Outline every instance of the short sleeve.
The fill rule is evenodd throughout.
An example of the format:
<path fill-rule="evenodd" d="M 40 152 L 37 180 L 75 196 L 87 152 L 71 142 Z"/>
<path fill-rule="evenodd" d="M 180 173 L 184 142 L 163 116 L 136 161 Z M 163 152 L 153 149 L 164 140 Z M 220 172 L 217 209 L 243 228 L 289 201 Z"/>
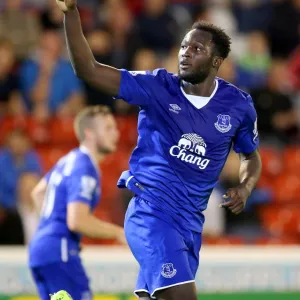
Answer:
<path fill-rule="evenodd" d="M 122 99 L 131 104 L 141 105 L 145 105 L 149 104 L 151 100 L 153 100 L 159 92 L 159 90 L 162 86 L 159 82 L 163 80 L 163 75 L 167 73 L 164 69 L 159 69 L 152 71 L 129 71 L 122 69 L 121 72 L 121 80 L 120 87 L 118 95 L 113 98 L 118 99 Z"/>
<path fill-rule="evenodd" d="M 90 172 L 88 167 L 83 167 L 79 168 L 75 168 L 71 175 L 69 176 L 67 184 L 67 203 L 76 202 L 82 202 L 92 206 L 93 199 L 97 186 L 97 178 Z"/>
<path fill-rule="evenodd" d="M 240 153 L 249 154 L 255 151 L 259 145 L 259 141 L 257 125 L 257 115 L 254 107 L 253 102 L 250 96 L 247 96 L 248 103 L 244 118 L 241 125 L 236 134 L 234 140 L 234 146 L 233 148 L 236 153 Z"/>

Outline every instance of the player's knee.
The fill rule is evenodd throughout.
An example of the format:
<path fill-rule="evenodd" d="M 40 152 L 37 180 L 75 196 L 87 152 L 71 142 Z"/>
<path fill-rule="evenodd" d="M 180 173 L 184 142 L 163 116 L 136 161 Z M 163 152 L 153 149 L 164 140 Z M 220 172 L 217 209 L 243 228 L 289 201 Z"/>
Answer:
<path fill-rule="evenodd" d="M 156 292 L 155 295 L 156 299 L 161 300 L 197 300 L 197 296 L 196 287 L 194 282 L 190 283 L 175 286 Z"/>
<path fill-rule="evenodd" d="M 139 298 L 139 300 L 150 300 L 151 298 L 149 294 L 145 292 L 137 292 L 137 294 Z"/>

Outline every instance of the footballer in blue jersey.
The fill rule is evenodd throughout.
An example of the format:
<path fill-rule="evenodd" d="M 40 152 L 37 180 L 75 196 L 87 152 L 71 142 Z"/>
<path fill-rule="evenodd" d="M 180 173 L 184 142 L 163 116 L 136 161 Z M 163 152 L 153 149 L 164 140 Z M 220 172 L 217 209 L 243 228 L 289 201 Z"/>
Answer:
<path fill-rule="evenodd" d="M 129 246 L 140 267 L 135 292 L 138 297 L 144 300 L 152 298 L 168 300 L 197 300 L 195 277 L 199 263 L 199 253 L 201 245 L 201 236 L 204 220 L 203 212 L 206 208 L 209 197 L 218 180 L 219 175 L 232 148 L 240 155 L 241 160 L 239 185 L 228 190 L 221 206 L 237 214 L 243 210 L 247 199 L 259 179 L 261 168 L 261 162 L 258 150 L 257 116 L 251 96 L 217 76 L 218 69 L 229 54 L 231 41 L 228 35 L 220 28 L 205 22 L 197 22 L 183 39 L 179 52 L 179 67 L 178 74 L 172 74 L 163 69 L 151 71 L 134 71 L 120 70 L 98 63 L 94 58 L 82 33 L 80 20 L 75 0 L 57 0 L 59 6 L 65 12 L 64 25 L 68 47 L 73 67 L 77 75 L 109 95 L 123 99 L 129 103 L 141 106 L 138 121 L 138 141 L 130 159 L 130 169 L 122 173 L 118 183 L 119 188 L 128 188 L 135 194 L 128 207 L 125 218 L 124 230 Z"/>
<path fill-rule="evenodd" d="M 93 216 L 93 212 L 100 198 L 101 188 L 101 178 L 98 163 L 106 154 L 115 151 L 119 135 L 114 118 L 107 107 L 99 105 L 85 108 L 76 116 L 74 125 L 77 137 L 80 142 L 80 146 L 61 158 L 45 177 L 39 182 L 32 192 L 32 197 L 39 208 L 42 203 L 40 224 L 29 246 L 29 265 L 41 299 L 48 300 L 50 295 L 60 290 L 67 290 L 74 300 L 93 299 L 89 286 L 89 281 L 82 265 L 79 254 L 81 236 L 87 236 L 93 238 L 115 238 L 119 240 L 125 240 L 123 229 L 116 225 L 104 222 Z"/>

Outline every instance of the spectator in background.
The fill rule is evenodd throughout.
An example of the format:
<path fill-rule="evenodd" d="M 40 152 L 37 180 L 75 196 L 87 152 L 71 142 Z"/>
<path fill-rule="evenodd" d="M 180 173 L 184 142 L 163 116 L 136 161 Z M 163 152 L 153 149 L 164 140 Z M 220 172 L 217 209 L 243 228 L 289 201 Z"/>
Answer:
<path fill-rule="evenodd" d="M 291 56 L 289 62 L 289 69 L 291 81 L 292 88 L 296 91 L 300 92 L 300 45 L 299 45 Z"/>
<path fill-rule="evenodd" d="M 201 7 L 195 15 L 195 20 L 203 19 L 207 21 L 217 25 L 224 29 L 226 33 L 234 39 L 237 29 L 236 19 L 235 19 L 231 9 L 231 2 L 233 1 L 227 0 L 211 0 Z"/>
<path fill-rule="evenodd" d="M 44 8 L 47 4 L 47 0 L 24 0 L 24 4 L 27 6 L 32 7 L 39 9 L 40 9 Z"/>
<path fill-rule="evenodd" d="M 105 0 L 99 7 L 97 11 L 96 22 L 96 27 L 103 28 L 109 32 L 111 36 L 111 41 L 112 45 L 111 52 L 111 59 L 112 57 L 111 65 L 120 68 L 131 68 L 132 59 L 136 50 L 139 46 L 139 41 L 134 27 L 134 23 L 133 16 L 129 9 L 122 0 Z"/>
<path fill-rule="evenodd" d="M 50 0 L 48 0 L 48 3 L 46 9 L 41 13 L 40 18 L 40 22 L 43 29 L 44 30 L 55 30 L 60 29 L 62 28 L 63 18 L 63 14 L 61 10 L 59 8 L 56 3 L 56 1 Z"/>
<path fill-rule="evenodd" d="M 169 72 L 176 74 L 177 74 L 178 70 L 178 48 L 176 47 L 174 47 L 169 53 L 167 57 L 161 62 L 163 68 L 164 68 Z"/>
<path fill-rule="evenodd" d="M 296 137 L 295 143 L 299 143 L 297 144 L 300 145 L 300 44 L 290 58 L 289 63 L 289 77 L 291 81 L 291 86 L 294 93 L 293 102 L 294 104 L 297 121 L 298 127 L 298 138 Z"/>
<path fill-rule="evenodd" d="M 22 175 L 28 173 L 32 173 L 40 176 L 42 172 L 38 156 L 31 148 L 29 139 L 21 130 L 15 130 L 8 135 L 6 147 L 0 151 L 0 164 L 1 168 L 0 177 L 0 244 L 23 244 L 24 242 L 23 230 L 18 209 L 18 196 L 17 189 L 18 183 Z"/>
<path fill-rule="evenodd" d="M 133 60 L 132 69 L 135 70 L 140 71 L 149 70 L 153 70 L 159 67 L 159 59 L 154 51 L 150 49 L 139 49 L 136 53 Z"/>
<path fill-rule="evenodd" d="M 153 70 L 157 68 L 159 64 L 159 60 L 155 52 L 150 49 L 141 49 L 136 52 L 136 53 L 134 57 L 132 66 L 132 70 L 139 71 Z M 122 101 L 117 101 L 116 104 L 116 110 L 117 114 L 121 115 L 132 114 L 136 114 L 137 112 L 137 106 L 130 105 L 126 102 Z"/>
<path fill-rule="evenodd" d="M 14 52 L 13 43 L 9 40 L 4 38 L 0 39 L 0 118 L 4 115 L 21 115 L 25 113 L 25 108 L 22 102 L 21 97 L 19 91 L 19 83 L 17 75 L 15 71 L 15 66 L 16 60 Z"/>
<path fill-rule="evenodd" d="M 124 5 L 120 5 L 112 9 L 113 5 L 108 11 L 108 16 L 106 24 L 108 30 L 112 37 L 113 46 L 112 49 L 112 62 L 114 67 L 121 68 L 131 68 L 132 60 L 137 48 L 139 48 L 139 39 L 134 28 L 133 17 L 131 13 L 128 8 Z"/>
<path fill-rule="evenodd" d="M 252 89 L 259 88 L 265 85 L 269 68 L 271 63 L 271 58 L 269 52 L 268 43 L 266 38 L 262 32 L 257 31 L 249 34 L 248 37 L 248 43 L 246 51 L 240 56 L 238 63 L 238 79 L 237 84 L 239 88 L 247 90 Z"/>
<path fill-rule="evenodd" d="M 126 0 L 126 2 L 128 6 L 132 13 L 134 13 L 135 16 L 140 14 L 139 13 L 142 11 L 143 5 L 143 1 L 139 0 Z"/>
<path fill-rule="evenodd" d="M 74 74 L 71 64 L 62 58 L 62 39 L 57 31 L 45 31 L 41 37 L 40 44 L 36 56 L 25 61 L 20 71 L 21 87 L 23 97 L 26 105 L 34 114 L 55 115 L 62 117 L 74 117 L 84 104 L 84 99 L 82 91 L 82 85 L 78 78 Z"/>
<path fill-rule="evenodd" d="M 36 44 L 38 40 L 40 29 L 38 20 L 35 15 L 32 14 L 22 8 L 23 0 L 4 0 L 5 7 L 3 12 L 0 15 L 0 36 L 8 38 L 13 42 L 17 57 L 19 60 L 23 60 L 25 58 L 30 55 Z"/>
<path fill-rule="evenodd" d="M 107 31 L 98 29 L 94 31 L 87 35 L 87 40 L 95 57 L 96 60 L 109 65 L 111 64 L 112 58 L 111 52 L 112 50 L 112 37 Z M 100 104 L 109 106 L 115 114 L 115 106 L 116 100 L 109 96 L 103 93 L 98 89 L 96 89 L 83 81 L 86 95 L 86 105 L 93 105 Z"/>
<path fill-rule="evenodd" d="M 258 1 L 256 0 L 232 0 L 232 6 L 233 12 L 237 21 L 238 26 L 238 30 L 243 33 L 248 33 L 253 31 L 260 30 L 264 31 L 267 30 L 271 18 L 273 7 L 273 0 Z"/>
<path fill-rule="evenodd" d="M 300 40 L 300 0 L 289 0 L 285 1 L 280 1 L 275 5 L 268 30 L 269 40 L 271 49 L 271 53 L 273 57 L 278 58 L 287 58 L 296 48 L 299 44 Z"/>
<path fill-rule="evenodd" d="M 288 90 L 289 86 L 289 78 L 287 68 L 287 63 L 284 61 L 273 61 L 268 76 L 267 86 L 259 89 L 252 90 L 250 93 L 254 101 L 258 117 L 258 127 L 261 137 L 261 141 L 266 143 L 271 142 L 271 143 L 275 142 L 280 144 L 285 143 L 293 143 L 299 131 L 297 127 L 297 116 L 293 106 L 292 100 Z"/>
<path fill-rule="evenodd" d="M 96 7 L 96 11 L 95 22 L 96 27 L 104 27 L 112 16 L 113 11 L 119 7 L 123 6 L 124 8 L 124 4 L 125 4 L 123 0 L 105 0 L 101 1 L 101 0 L 97 3 Z M 78 1 L 79 5 L 84 3 L 81 3 L 84 1 L 86 4 L 86 0 L 81 0 L 82 1 Z"/>
<path fill-rule="evenodd" d="M 237 65 L 236 67 L 234 60 L 233 61 L 232 57 L 228 57 L 222 64 L 218 72 L 218 76 L 231 83 L 235 85 L 237 84 Z"/>
<path fill-rule="evenodd" d="M 176 42 L 177 32 L 178 34 L 177 24 L 172 16 L 168 10 L 167 0 L 145 0 L 144 4 L 144 8 L 141 14 L 137 20 L 137 26 L 142 45 L 142 47 L 151 49 L 157 52 L 161 55 L 166 56 L 168 52 L 175 46 Z"/>

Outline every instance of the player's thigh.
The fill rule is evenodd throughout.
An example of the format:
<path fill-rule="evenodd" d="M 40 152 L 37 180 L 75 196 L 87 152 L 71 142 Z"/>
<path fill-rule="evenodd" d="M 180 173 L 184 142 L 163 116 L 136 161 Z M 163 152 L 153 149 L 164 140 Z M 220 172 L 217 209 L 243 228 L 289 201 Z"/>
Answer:
<path fill-rule="evenodd" d="M 48 291 L 53 294 L 60 290 L 66 290 L 71 296 L 75 300 L 85 300 L 92 299 L 92 295 L 90 290 L 89 285 L 88 279 L 82 265 L 80 261 L 76 259 L 66 262 L 59 262 L 49 265 L 43 267 L 40 270 L 41 273 L 46 282 Z"/>
<path fill-rule="evenodd" d="M 145 213 L 147 206 L 140 211 L 136 209 L 130 215 L 128 212 L 125 220 L 125 230 L 128 242 L 132 252 L 140 266 L 140 271 L 144 279 L 144 284 L 136 287 L 136 292 L 141 291 L 147 291 L 151 295 L 157 291 L 168 287 L 190 282 L 194 282 L 194 275 L 191 269 L 189 259 L 189 250 L 186 245 L 184 237 L 173 225 L 153 215 Z"/>
<path fill-rule="evenodd" d="M 164 289 L 158 290 L 154 295 L 158 300 L 162 299 L 167 300 L 182 300 L 180 299 L 197 300 L 197 292 L 195 282 L 187 282 L 189 283 L 184 283 Z M 194 278 L 195 277 L 199 264 L 199 254 L 201 246 L 202 238 L 201 233 L 191 233 L 189 239 L 188 238 L 189 249 L 186 253 L 189 264 L 189 268 Z"/>
<path fill-rule="evenodd" d="M 136 295 L 138 296 L 139 300 L 149 300 L 151 299 L 150 295 L 146 292 L 137 292 Z"/>
<path fill-rule="evenodd" d="M 49 300 L 49 296 L 50 292 L 48 286 L 47 287 L 47 282 L 40 271 L 39 268 L 31 268 L 31 273 L 34 281 L 37 288 L 38 293 L 41 300 Z"/>
<path fill-rule="evenodd" d="M 155 296 L 157 300 L 197 300 L 197 293 L 196 289 L 195 282 L 190 282 L 192 283 L 187 283 L 180 285 L 175 286 L 155 292 L 154 296 Z"/>
<path fill-rule="evenodd" d="M 175 252 L 183 249 L 187 249 L 183 236 L 169 223 L 157 217 L 152 210 L 151 205 L 148 201 L 136 197 L 131 200 L 126 213 L 124 225 L 125 232 L 128 244 L 133 254 L 140 264 L 146 263 L 150 256 L 155 255 L 160 253 L 168 255 L 171 251 Z"/>

